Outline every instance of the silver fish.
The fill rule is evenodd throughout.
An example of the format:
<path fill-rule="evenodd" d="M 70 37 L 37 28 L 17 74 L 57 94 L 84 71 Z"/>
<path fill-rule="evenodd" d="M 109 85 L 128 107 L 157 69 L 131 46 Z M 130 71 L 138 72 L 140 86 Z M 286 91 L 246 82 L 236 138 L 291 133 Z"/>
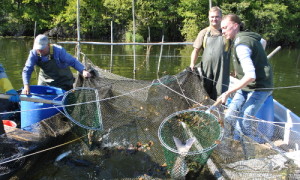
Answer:
<path fill-rule="evenodd" d="M 173 136 L 174 141 L 178 151 L 179 151 L 179 155 L 176 160 L 172 169 L 171 174 L 172 179 L 177 179 L 177 180 L 181 179 L 185 179 L 186 174 L 188 173 L 188 169 L 187 165 L 185 161 L 185 157 L 187 153 L 190 149 L 195 141 L 196 140 L 195 137 L 191 138 L 188 139 L 184 145 L 178 138 L 177 138 Z"/>
<path fill-rule="evenodd" d="M 55 160 L 55 162 L 57 162 L 61 160 L 67 156 L 73 151 L 70 150 L 68 151 L 63 153 L 58 156 L 57 157 Z"/>

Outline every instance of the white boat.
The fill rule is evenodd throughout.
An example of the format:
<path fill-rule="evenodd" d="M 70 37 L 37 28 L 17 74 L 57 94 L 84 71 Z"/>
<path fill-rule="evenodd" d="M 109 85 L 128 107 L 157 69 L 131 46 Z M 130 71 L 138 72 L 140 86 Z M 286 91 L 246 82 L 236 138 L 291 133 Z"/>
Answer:
<path fill-rule="evenodd" d="M 284 178 L 291 179 L 300 179 L 300 148 L 299 150 L 300 142 L 300 117 L 274 99 L 273 98 L 273 103 L 269 103 L 267 108 L 274 108 L 274 116 L 271 123 L 268 120 L 258 119 L 259 123 L 267 124 L 261 132 L 265 133 L 264 142 L 260 143 L 249 138 L 245 141 L 239 141 L 234 138 L 232 139 L 225 137 L 224 140 L 225 144 L 216 148 L 211 158 L 206 162 L 212 174 L 214 174 L 217 179 L 280 179 Z M 254 156 L 250 158 L 241 157 L 240 154 L 245 154 L 246 148 L 250 149 L 253 148 Z M 231 86 L 238 80 L 234 78 L 231 78 L 230 84 Z M 272 129 L 271 136 L 267 134 L 269 129 Z M 271 113 L 266 111 L 262 113 Z M 257 128 L 258 130 L 260 125 L 259 124 Z"/>

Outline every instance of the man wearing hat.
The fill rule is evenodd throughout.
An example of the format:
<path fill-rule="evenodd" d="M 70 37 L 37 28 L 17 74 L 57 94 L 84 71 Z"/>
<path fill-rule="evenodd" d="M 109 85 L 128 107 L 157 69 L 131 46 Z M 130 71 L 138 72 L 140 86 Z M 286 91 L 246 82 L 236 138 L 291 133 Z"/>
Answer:
<path fill-rule="evenodd" d="M 23 69 L 22 76 L 23 80 L 24 88 L 22 92 L 24 94 L 30 94 L 30 79 L 35 65 L 39 66 L 40 68 L 39 76 L 38 81 L 38 85 L 45 85 L 57 87 L 65 90 L 69 90 L 73 88 L 74 77 L 69 67 L 71 66 L 83 75 L 83 77 L 90 77 L 91 75 L 85 68 L 83 64 L 78 61 L 78 60 L 68 53 L 66 51 L 63 47 L 55 44 L 50 44 L 47 36 L 40 34 L 35 39 L 33 48 L 30 52 L 27 60 Z"/>

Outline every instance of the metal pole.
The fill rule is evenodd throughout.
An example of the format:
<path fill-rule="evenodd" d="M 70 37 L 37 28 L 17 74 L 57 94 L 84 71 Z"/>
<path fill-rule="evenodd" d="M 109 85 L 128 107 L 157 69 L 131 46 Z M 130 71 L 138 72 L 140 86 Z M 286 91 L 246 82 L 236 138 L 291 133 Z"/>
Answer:
<path fill-rule="evenodd" d="M 209 10 L 212 6 L 212 2 L 213 1 L 209 0 Z"/>
<path fill-rule="evenodd" d="M 81 52 L 80 45 L 80 0 L 77 0 L 77 58 L 80 62 L 80 50 Z"/>

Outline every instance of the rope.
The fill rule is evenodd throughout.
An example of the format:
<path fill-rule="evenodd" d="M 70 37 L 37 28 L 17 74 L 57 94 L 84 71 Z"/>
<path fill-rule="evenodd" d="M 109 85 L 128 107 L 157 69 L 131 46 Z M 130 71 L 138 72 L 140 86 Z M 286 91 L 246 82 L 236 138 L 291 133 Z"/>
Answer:
<path fill-rule="evenodd" d="M 296 85 L 292 86 L 279 87 L 267 88 L 258 88 L 255 90 L 271 90 L 269 91 L 274 90 L 285 89 L 296 88 L 300 88 L 300 85 Z M 206 77 L 202 75 L 199 75 L 201 77 L 216 83 L 217 82 L 212 79 Z M 188 71 L 193 73 L 197 75 L 194 71 L 188 70 Z M 230 86 L 226 84 L 225 84 L 221 84 L 228 87 Z"/>
<path fill-rule="evenodd" d="M 66 142 L 62 144 L 58 145 L 42 150 L 32 153 L 19 157 L 13 159 L 0 163 L 0 165 L 1 165 L 14 161 L 25 158 L 31 156 L 44 152 L 60 147 L 71 143 L 81 139 L 87 136 L 88 135 L 83 135 L 85 136 L 82 136 L 73 140 Z"/>
<path fill-rule="evenodd" d="M 1 114 L 8 114 L 22 112 L 40 110 L 45 110 L 55 108 L 72 106 L 81 105 L 85 104 L 98 102 L 105 101 L 118 98 L 124 96 L 131 94 L 134 94 L 139 91 L 150 88 L 153 85 L 158 85 L 160 84 L 178 95 L 181 96 L 186 99 L 186 101 L 190 100 L 192 102 L 203 107 L 207 108 L 209 107 L 204 105 L 200 102 L 198 102 L 190 98 L 185 96 L 181 87 L 176 76 L 174 76 L 181 90 L 181 93 L 180 93 L 166 85 L 159 79 L 153 80 L 151 84 L 142 88 L 133 90 L 126 93 L 111 97 L 98 100 L 90 101 L 82 103 L 78 103 L 67 105 L 58 106 L 52 107 L 43 108 L 28 110 L 16 111 L 10 112 L 6 112 L 0 113 Z M 243 118 L 246 120 L 256 121 L 261 122 L 273 124 L 287 124 L 287 122 L 273 122 L 251 118 Z M 242 117 L 235 116 L 231 116 L 234 118 L 240 118 Z M 188 71 L 197 75 L 199 75 L 192 71 Z M 291 123 L 294 124 L 300 124 L 300 123 Z"/>

